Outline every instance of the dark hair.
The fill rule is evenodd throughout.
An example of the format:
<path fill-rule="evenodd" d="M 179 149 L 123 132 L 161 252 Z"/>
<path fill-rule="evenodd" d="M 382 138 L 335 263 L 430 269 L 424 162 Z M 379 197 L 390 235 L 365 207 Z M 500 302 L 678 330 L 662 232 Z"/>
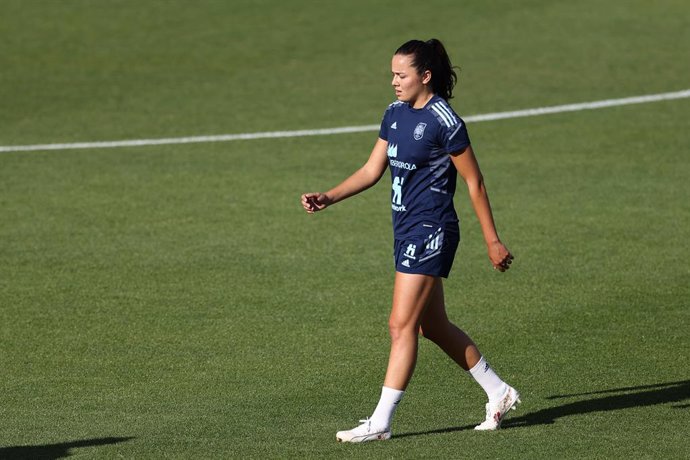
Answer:
<path fill-rule="evenodd" d="M 420 40 L 411 40 L 405 43 L 396 50 L 395 55 L 401 55 L 412 56 L 412 65 L 417 71 L 420 76 L 428 69 L 431 73 L 431 83 L 433 92 L 447 101 L 453 98 L 452 92 L 457 80 L 457 75 L 451 63 L 448 55 L 443 44 L 437 39 L 431 39 L 425 42 Z"/>

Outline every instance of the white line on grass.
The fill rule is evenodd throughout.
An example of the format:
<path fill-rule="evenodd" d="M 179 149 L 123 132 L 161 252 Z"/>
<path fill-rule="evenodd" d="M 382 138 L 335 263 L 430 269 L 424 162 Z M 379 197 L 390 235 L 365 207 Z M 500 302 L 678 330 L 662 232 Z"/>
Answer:
<path fill-rule="evenodd" d="M 29 145 L 0 146 L 0 152 L 17 152 L 80 149 L 91 149 L 196 143 L 226 142 L 230 141 L 327 135 L 362 132 L 379 131 L 380 125 L 363 125 L 346 127 L 290 131 L 283 131 L 231 134 L 152 139 L 88 142 Z M 476 122 L 534 116 L 595 109 L 677 99 L 690 98 L 690 89 L 681 91 L 580 103 L 537 108 L 514 111 L 500 112 L 467 116 L 462 118 L 467 122 Z"/>

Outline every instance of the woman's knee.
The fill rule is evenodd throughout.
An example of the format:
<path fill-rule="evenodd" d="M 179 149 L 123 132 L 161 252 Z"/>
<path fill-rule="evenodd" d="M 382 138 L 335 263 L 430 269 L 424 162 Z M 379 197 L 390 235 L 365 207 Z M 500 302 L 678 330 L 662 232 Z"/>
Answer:
<path fill-rule="evenodd" d="M 390 337 L 394 341 L 403 340 L 407 338 L 412 338 L 414 339 L 417 333 L 417 328 L 416 324 L 410 324 L 409 322 L 401 321 L 391 317 L 388 324 Z"/>

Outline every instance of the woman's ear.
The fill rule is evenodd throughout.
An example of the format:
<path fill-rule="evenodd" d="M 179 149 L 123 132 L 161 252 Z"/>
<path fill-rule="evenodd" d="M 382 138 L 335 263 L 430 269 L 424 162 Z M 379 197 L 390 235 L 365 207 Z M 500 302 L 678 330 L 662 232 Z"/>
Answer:
<path fill-rule="evenodd" d="M 431 80 L 432 75 L 430 70 L 425 70 L 422 75 L 422 83 L 425 84 L 429 84 Z"/>

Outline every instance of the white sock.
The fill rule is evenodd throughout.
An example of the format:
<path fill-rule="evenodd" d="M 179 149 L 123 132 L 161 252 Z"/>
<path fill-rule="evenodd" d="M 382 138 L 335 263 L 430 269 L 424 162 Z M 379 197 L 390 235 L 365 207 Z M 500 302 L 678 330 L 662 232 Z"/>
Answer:
<path fill-rule="evenodd" d="M 370 419 L 373 427 L 384 429 L 390 428 L 394 413 L 405 392 L 384 386 L 382 388 L 380 400 L 373 414 Z"/>
<path fill-rule="evenodd" d="M 469 371 L 473 377 L 485 391 L 490 401 L 495 401 L 502 397 L 508 389 L 508 385 L 503 381 L 497 375 L 482 356 L 478 363 L 473 367 Z"/>

